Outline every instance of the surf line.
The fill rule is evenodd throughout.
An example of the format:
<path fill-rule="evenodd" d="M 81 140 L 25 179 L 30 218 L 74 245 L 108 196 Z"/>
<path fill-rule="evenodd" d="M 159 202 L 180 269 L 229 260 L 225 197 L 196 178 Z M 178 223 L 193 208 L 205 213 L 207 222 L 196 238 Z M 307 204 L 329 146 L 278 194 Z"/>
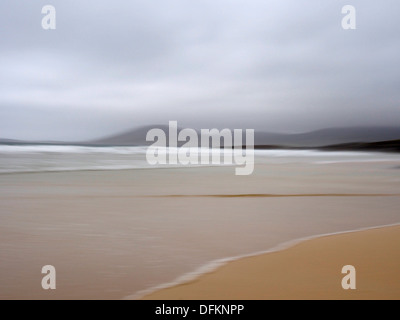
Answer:
<path fill-rule="evenodd" d="M 191 195 L 178 194 L 172 195 L 154 195 L 144 196 L 142 197 L 161 198 L 269 198 L 292 197 L 396 197 L 400 196 L 400 194 L 339 194 L 332 193 L 334 194 L 213 194 Z"/>

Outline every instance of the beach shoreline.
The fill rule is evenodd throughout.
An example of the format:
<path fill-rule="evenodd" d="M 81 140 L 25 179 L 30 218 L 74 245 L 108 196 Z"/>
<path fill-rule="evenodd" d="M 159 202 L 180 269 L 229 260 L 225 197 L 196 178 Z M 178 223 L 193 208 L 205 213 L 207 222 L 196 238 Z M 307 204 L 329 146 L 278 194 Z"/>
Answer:
<path fill-rule="evenodd" d="M 311 299 L 385 299 L 396 300 L 400 299 L 400 275 L 396 275 L 396 270 L 400 270 L 400 227 L 400 223 L 393 224 L 313 236 L 284 243 L 272 249 L 239 257 L 223 259 L 214 262 L 214 269 L 210 266 L 209 270 L 201 274 L 186 276 L 186 280 L 179 283 L 164 285 L 126 299 L 157 300 L 222 300 Z M 348 260 L 366 273 L 365 269 L 369 271 L 370 275 L 357 282 L 365 281 L 359 286 L 363 289 L 346 290 L 340 287 L 341 279 L 345 276 L 338 267 L 342 265 L 339 261 L 344 261 L 341 256 L 345 250 L 353 252 L 355 257 Z M 337 270 L 336 275 L 323 270 L 326 266 L 315 266 L 293 276 L 284 278 L 278 268 L 288 268 L 284 272 L 287 276 L 296 269 L 303 266 L 293 263 L 295 258 L 305 261 L 311 258 L 309 253 L 316 252 L 315 248 L 324 248 L 323 258 L 336 266 Z M 356 256 L 358 251 L 367 245 L 371 252 L 377 249 L 381 252 L 391 252 L 377 262 L 366 256 Z M 268 265 L 271 261 L 275 263 L 272 274 L 275 279 L 265 280 L 267 272 L 260 271 L 260 264 Z M 272 293 L 263 289 L 269 283 L 274 289 L 281 288 Z M 398 240 L 393 242 L 388 241 L 388 237 Z M 375 269 L 373 265 L 380 265 L 380 269 Z M 332 287 L 332 279 L 338 283 Z M 305 280 L 312 280 L 315 275 L 314 280 L 306 284 Z M 318 281 L 318 277 L 327 281 Z M 324 282 L 329 284 L 324 289 Z M 356 264 L 360 259 L 365 261 Z M 344 242 L 348 247 L 344 248 Z M 392 286 L 388 285 L 392 281 Z"/>
<path fill-rule="evenodd" d="M 318 235 L 398 223 L 400 198 L 397 194 L 399 183 L 398 171 L 393 169 L 391 163 L 342 164 L 286 163 L 258 164 L 252 176 L 238 177 L 227 167 L 64 172 L 5 174 L 0 181 L 0 288 L 0 299 L 122 299 L 183 277 L 203 267 L 207 270 L 209 261 L 219 261 L 225 257 L 237 257 L 264 251 L 286 242 Z M 57 290 L 47 292 L 41 288 L 41 267 L 52 264 L 57 270 Z"/>

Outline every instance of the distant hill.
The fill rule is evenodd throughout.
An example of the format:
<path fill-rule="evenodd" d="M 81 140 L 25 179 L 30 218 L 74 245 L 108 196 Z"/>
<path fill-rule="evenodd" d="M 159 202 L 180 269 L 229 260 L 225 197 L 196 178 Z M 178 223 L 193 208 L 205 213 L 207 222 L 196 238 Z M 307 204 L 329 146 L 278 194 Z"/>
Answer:
<path fill-rule="evenodd" d="M 118 134 L 106 137 L 92 141 L 88 141 L 87 144 L 94 145 L 117 146 L 147 146 L 153 144 L 153 142 L 147 142 L 146 139 L 147 132 L 152 129 L 157 128 L 162 129 L 166 133 L 168 138 L 168 125 L 151 125 L 141 127 L 128 131 Z"/>
<path fill-rule="evenodd" d="M 346 128 L 331 128 L 323 129 L 306 133 L 294 134 L 278 134 L 261 132 L 257 132 L 255 136 L 255 145 L 275 145 L 295 147 L 315 147 L 358 142 L 362 143 L 384 141 L 400 139 L 400 127 L 352 127 Z"/>
<path fill-rule="evenodd" d="M 348 143 L 331 145 L 316 147 L 312 147 L 311 149 L 315 149 L 325 151 L 369 151 L 392 152 L 400 152 L 400 139 L 398 140 L 394 140 L 374 142 L 362 143 Z M 255 145 L 254 149 L 261 150 L 269 150 L 284 149 L 299 150 L 310 149 L 309 147 L 298 147 L 292 146 L 292 147 L 277 145 Z"/>
<path fill-rule="evenodd" d="M 24 140 L 6 139 L 0 139 L 0 145 L 84 145 L 84 144 L 72 142 L 56 141 L 31 141 L 33 140 L 28 141 Z"/>
<path fill-rule="evenodd" d="M 361 146 L 366 143 L 384 142 L 400 140 L 400 127 L 345 127 L 343 128 L 328 128 L 305 133 L 293 134 L 285 134 L 271 133 L 260 131 L 255 131 L 255 145 L 259 148 L 312 148 L 329 147 L 333 149 L 339 145 L 348 144 L 347 148 Z M 118 134 L 91 141 L 83 141 L 79 143 L 49 141 L 43 142 L 30 142 L 7 139 L 0 139 L 0 143 L 5 144 L 33 144 L 64 145 L 103 146 L 147 146 L 153 144 L 153 142 L 146 142 L 146 136 L 147 132 L 154 128 L 162 129 L 166 134 L 168 139 L 168 125 L 152 125 L 137 128 Z"/>
<path fill-rule="evenodd" d="M 357 127 L 352 128 L 333 128 L 323 129 L 306 133 L 294 134 L 283 134 L 271 133 L 260 131 L 255 131 L 255 145 L 271 145 L 293 147 L 315 147 L 358 142 L 362 143 L 384 141 L 400 139 L 400 127 Z M 149 130 L 153 128 L 159 128 L 166 132 L 168 138 L 168 126 L 164 125 L 148 126 L 139 128 L 116 135 L 93 141 L 88 142 L 89 144 L 100 145 L 151 145 L 152 142 L 146 142 L 146 135 Z"/>
<path fill-rule="evenodd" d="M 351 143 L 335 145 L 327 146 L 319 148 L 322 150 L 333 151 L 345 151 L 349 150 L 366 151 L 375 151 L 396 152 L 400 152 L 400 140 L 392 140 L 388 141 L 384 141 L 367 143 Z"/>
<path fill-rule="evenodd" d="M 16 144 L 21 142 L 22 141 L 11 139 L 0 139 L 0 144 Z"/>

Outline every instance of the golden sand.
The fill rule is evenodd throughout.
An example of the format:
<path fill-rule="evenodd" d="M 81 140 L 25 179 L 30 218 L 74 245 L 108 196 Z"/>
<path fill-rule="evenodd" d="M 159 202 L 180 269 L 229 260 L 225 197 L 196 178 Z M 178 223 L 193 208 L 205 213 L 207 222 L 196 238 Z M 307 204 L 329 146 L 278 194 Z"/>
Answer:
<path fill-rule="evenodd" d="M 399 192 L 400 170 L 394 169 L 398 162 L 367 163 L 309 164 L 259 164 L 252 176 L 235 176 L 231 167 L 215 167 L 166 169 L 33 173 L 0 175 L 0 299 L 120 299 L 136 296 L 148 288 L 171 281 L 210 261 L 264 250 L 285 242 L 307 236 L 396 223 L 400 221 L 400 199 Z M 228 288 L 243 280 L 244 289 L 232 289 L 232 296 L 239 297 L 241 293 L 250 293 L 256 298 L 265 298 L 269 294 L 287 293 L 282 280 L 277 278 L 275 287 L 263 285 L 258 291 L 251 283 L 276 279 L 274 273 L 258 263 L 260 270 L 258 278 L 252 273 L 243 272 L 221 285 L 216 281 L 217 289 Z M 53 265 L 57 271 L 57 290 L 43 290 L 41 283 L 43 276 L 41 270 L 44 265 Z M 346 259 L 333 267 L 333 286 L 340 285 L 340 268 L 345 264 L 355 264 L 352 259 Z M 361 269 L 356 265 L 358 287 L 361 291 L 365 283 Z M 225 297 L 219 291 L 204 295 L 208 297 Z M 397 255 L 395 238 L 389 247 Z M 284 265 L 280 271 L 285 272 L 290 269 Z M 326 286 L 319 278 L 314 282 Z M 319 261 L 311 260 L 310 264 L 317 265 Z M 399 270 L 397 265 L 387 270 Z"/>
<path fill-rule="evenodd" d="M 212 273 L 206 274 L 189 283 L 158 291 L 145 297 L 145 299 L 290 299 L 400 299 L 400 226 L 394 226 L 357 232 L 328 236 L 306 241 L 282 251 L 246 258 L 231 262 Z M 341 272 L 344 265 L 353 265 L 356 270 L 356 290 L 343 290 L 341 283 L 344 276 Z"/>

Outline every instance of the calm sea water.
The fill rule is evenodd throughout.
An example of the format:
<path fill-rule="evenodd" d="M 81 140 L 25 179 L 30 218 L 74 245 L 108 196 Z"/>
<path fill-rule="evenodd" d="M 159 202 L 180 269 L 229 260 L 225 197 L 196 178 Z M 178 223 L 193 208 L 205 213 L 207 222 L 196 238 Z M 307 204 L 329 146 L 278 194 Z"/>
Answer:
<path fill-rule="evenodd" d="M 146 147 L 98 147 L 43 145 L 15 146 L 13 145 L 0 145 L 0 173 L 38 172 L 55 171 L 105 170 L 144 169 L 142 168 L 181 166 L 179 165 L 150 165 L 146 159 Z M 328 152 L 312 150 L 255 150 L 255 161 L 262 163 L 294 163 L 301 162 L 321 164 L 339 162 L 400 161 L 400 154 L 357 152 Z M 202 150 L 196 149 L 196 153 L 216 153 L 225 152 L 217 149 L 209 150 Z M 189 150 L 181 150 L 181 152 L 186 152 Z"/>
<path fill-rule="evenodd" d="M 277 150 L 256 150 L 255 155 L 256 169 L 252 175 L 243 177 L 234 176 L 233 168 L 206 168 L 146 170 L 121 170 L 128 169 L 152 168 L 146 162 L 146 147 L 116 147 L 100 148 L 69 146 L 0 146 L 0 299 L 62 298 L 66 299 L 121 298 L 133 295 L 137 297 L 150 290 L 183 282 L 210 270 L 223 263 L 240 257 L 284 247 L 295 240 L 320 235 L 390 224 L 399 222 L 400 158 L 400 154 Z M 41 267 L 48 264 L 57 266 L 57 290 L 50 293 L 41 289 Z M 222 197 L 206 195 L 278 194 L 286 197 Z M 363 196 L 328 196 L 331 194 L 360 194 Z M 26 172 L 48 172 L 52 174 L 12 174 Z M 307 197 L 293 197 L 292 194 L 307 194 Z M 378 194 L 396 194 L 391 196 L 375 196 Z M 176 198 L 170 195 L 190 195 Z M 312 194 L 327 194 L 316 197 Z"/>

